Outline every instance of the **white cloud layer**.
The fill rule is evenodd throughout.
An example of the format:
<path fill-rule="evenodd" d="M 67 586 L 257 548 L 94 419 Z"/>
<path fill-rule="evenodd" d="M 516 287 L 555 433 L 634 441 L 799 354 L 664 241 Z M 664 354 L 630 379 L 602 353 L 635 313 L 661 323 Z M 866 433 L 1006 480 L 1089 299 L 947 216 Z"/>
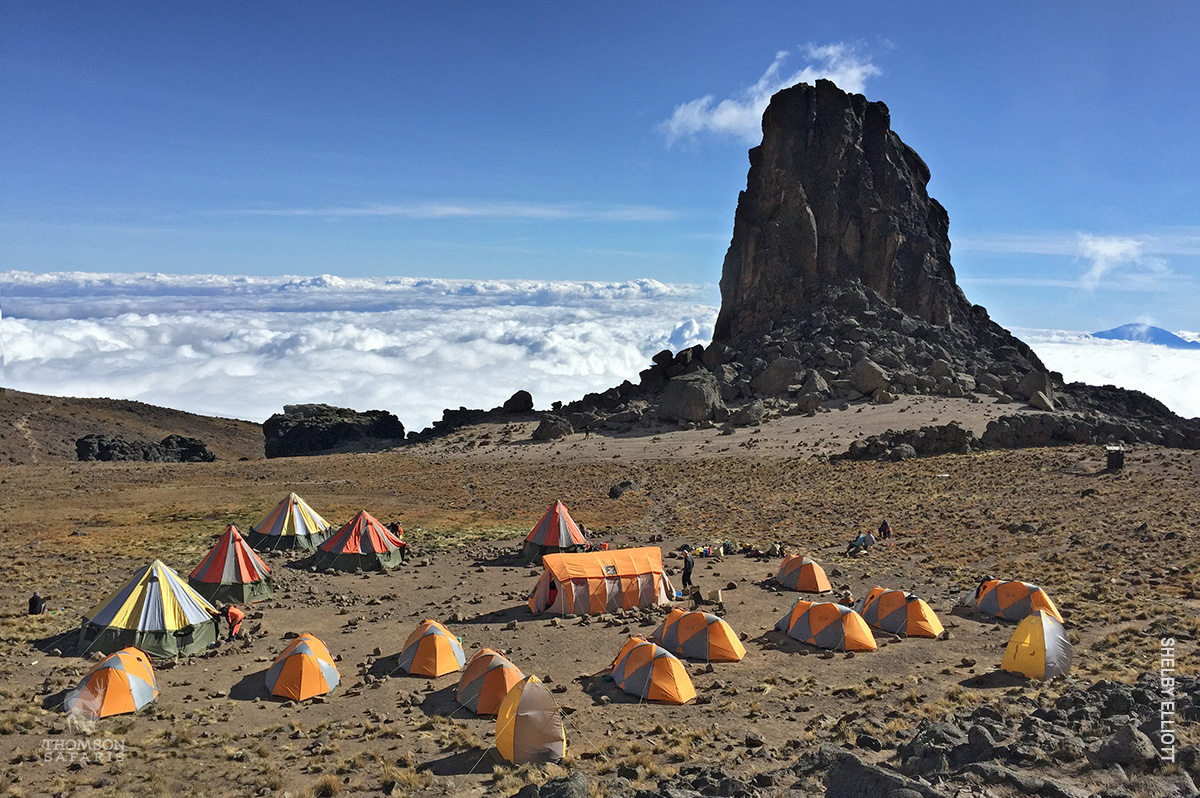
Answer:
<path fill-rule="evenodd" d="M 1171 348 L 1136 342 L 1096 339 L 1085 333 L 1054 330 L 1013 329 L 1016 335 L 1031 345 L 1049 369 L 1061 372 L 1068 382 L 1079 381 L 1097 385 L 1112 384 L 1123 388 L 1139 390 L 1161 401 L 1177 414 L 1187 418 L 1200 416 L 1200 351 Z M 1189 340 L 1200 340 L 1196 333 L 1181 331 L 1178 335 Z"/>
<path fill-rule="evenodd" d="M 716 314 L 709 286 L 666 285 L 652 280 L 611 283 L 414 279 L 275 278 L 67 273 L 41 275 L 0 273 L 4 310 L 0 331 L 5 357 L 4 386 L 36 393 L 124 398 L 196 412 L 260 421 L 290 403 L 322 402 L 359 409 L 385 409 L 396 413 L 409 429 L 423 429 L 448 407 L 496 407 L 520 388 L 531 391 L 539 409 L 636 378 L 656 351 L 708 342 Z"/>
<path fill-rule="evenodd" d="M 606 283 L 497 280 L 303 278 L 0 272 L 0 341 L 6 366 L 0 385 L 34 393 L 131 399 L 201 413 L 261 421 L 287 404 L 308 402 L 393 411 L 411 429 L 424 428 L 450 406 L 495 407 L 521 388 L 531 392 L 539 409 L 634 379 L 656 351 L 707 343 L 717 312 L 713 287 L 663 284 L 652 280 Z M 1083 333 L 1046 330 L 1015 330 L 1046 363 L 1069 379 L 1143 390 L 1185 417 L 1200 416 L 1200 353 L 1131 342 L 1098 340 Z M 1179 331 L 1180 337 L 1200 341 L 1200 332 Z"/>
<path fill-rule="evenodd" d="M 741 139 L 752 144 L 760 140 L 762 115 L 772 96 L 779 91 L 801 82 L 812 83 L 821 78 L 830 79 L 846 92 L 863 93 L 868 79 L 882 72 L 853 45 L 835 43 L 821 46 L 808 45 L 803 48 L 804 54 L 811 62 L 799 70 L 785 75 L 783 68 L 788 52 L 779 52 L 772 63 L 756 83 L 741 90 L 736 96 L 718 101 L 710 94 L 676 106 L 671 117 L 659 125 L 669 144 L 704 133 Z"/>

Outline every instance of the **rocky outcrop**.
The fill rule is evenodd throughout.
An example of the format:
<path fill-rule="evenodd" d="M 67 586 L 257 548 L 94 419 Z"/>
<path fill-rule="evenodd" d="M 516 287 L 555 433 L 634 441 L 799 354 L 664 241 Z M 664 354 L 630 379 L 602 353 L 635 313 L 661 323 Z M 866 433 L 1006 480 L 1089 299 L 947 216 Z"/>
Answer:
<path fill-rule="evenodd" d="M 348 450 L 361 451 L 382 449 L 403 444 L 405 435 L 404 426 L 394 414 L 380 410 L 361 412 L 346 408 L 339 408 L 324 404 L 285 405 L 283 414 L 272 415 L 263 425 L 266 458 L 297 456 Z"/>
<path fill-rule="evenodd" d="M 879 294 L 887 304 L 926 325 L 980 327 L 988 325 L 966 299 L 956 283 L 950 260 L 948 212 L 925 191 L 931 175 L 926 163 L 891 130 L 887 105 L 841 91 L 830 81 L 818 80 L 815 85 L 800 84 L 775 94 L 763 116 L 763 143 L 751 150 L 747 189 L 739 195 L 732 241 L 724 262 L 721 281 L 722 304 L 713 339 L 733 346 L 747 335 L 769 331 L 778 321 L 819 309 L 822 294 L 829 285 L 857 283 Z"/>
<path fill-rule="evenodd" d="M 130 441 L 118 435 L 91 434 L 76 440 L 77 459 L 81 461 L 136 461 L 159 462 L 211 462 L 217 459 L 201 440 L 173 434 L 166 437 L 159 443 L 138 440 Z"/>
<path fill-rule="evenodd" d="M 963 706 L 941 718 L 891 732 L 882 741 L 864 730 L 868 723 L 848 721 L 851 742 L 802 747 L 754 732 L 727 742 L 754 774 L 730 772 L 730 768 L 702 761 L 688 762 L 669 775 L 657 776 L 642 765 L 620 764 L 605 775 L 587 776 L 581 771 L 525 786 L 514 795 L 524 798 L 571 798 L 599 793 L 617 798 L 702 798 L 706 796 L 737 796 L 741 798 L 810 798 L 945 798 L 962 795 L 1026 795 L 1047 798 L 1088 798 L 1092 796 L 1197 796 L 1196 779 L 1200 777 L 1200 749 L 1191 744 L 1174 749 L 1174 763 L 1167 762 L 1153 740 L 1160 728 L 1157 674 L 1147 674 L 1133 684 L 1099 681 L 1085 688 L 1066 682 L 1051 697 L 1007 696 L 1002 702 Z M 1181 721 L 1197 719 L 1200 681 L 1188 676 L 1177 677 L 1176 710 Z M 1006 676 L 999 673 L 978 677 L 984 681 Z M 845 718 L 859 718 L 859 712 L 848 712 Z"/>

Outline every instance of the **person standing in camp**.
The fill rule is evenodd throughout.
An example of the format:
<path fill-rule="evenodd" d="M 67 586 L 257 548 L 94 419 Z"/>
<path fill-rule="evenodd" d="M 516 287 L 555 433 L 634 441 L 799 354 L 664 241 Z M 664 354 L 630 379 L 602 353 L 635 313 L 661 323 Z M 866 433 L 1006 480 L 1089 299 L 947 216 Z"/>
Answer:
<path fill-rule="evenodd" d="M 246 614 L 235 606 L 221 604 L 219 608 L 221 616 L 228 622 L 230 629 L 228 639 L 230 641 L 234 640 L 241 630 L 241 625 L 246 616 Z"/>
<path fill-rule="evenodd" d="M 694 567 L 694 559 L 690 547 L 684 551 L 684 559 L 682 575 L 682 585 L 685 589 L 692 586 L 692 574 Z"/>
<path fill-rule="evenodd" d="M 33 595 L 29 600 L 28 615 L 40 615 L 45 613 L 46 603 L 47 603 L 45 598 L 41 597 L 39 593 L 35 591 Z"/>

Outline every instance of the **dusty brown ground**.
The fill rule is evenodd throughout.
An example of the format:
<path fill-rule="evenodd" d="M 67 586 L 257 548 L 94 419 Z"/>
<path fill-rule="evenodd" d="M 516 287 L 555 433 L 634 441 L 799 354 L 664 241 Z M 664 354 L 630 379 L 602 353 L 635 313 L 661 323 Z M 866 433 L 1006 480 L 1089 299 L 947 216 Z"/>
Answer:
<path fill-rule="evenodd" d="M 1000 407 L 926 402 L 777 420 L 756 430 L 671 432 L 632 440 L 575 436 L 559 444 L 532 445 L 523 425 L 482 429 L 400 452 L 197 465 L 75 464 L 19 465 L 0 470 L 0 517 L 8 554 L 0 563 L 0 756 L 0 783 L 13 794 L 151 795 L 200 790 L 209 795 L 353 793 L 509 795 L 523 783 L 562 771 L 503 768 L 488 752 L 494 724 L 455 707 L 451 675 L 431 681 L 390 674 L 404 637 L 424 617 L 446 620 L 469 652 L 482 645 L 505 648 L 519 667 L 554 681 L 561 705 L 569 708 L 568 764 L 601 775 L 631 763 L 657 774 L 695 757 L 725 763 L 735 773 L 777 768 L 819 742 L 845 742 L 866 731 L 883 738 L 966 704 L 988 701 L 1020 713 L 1019 696 L 1053 697 L 1062 685 L 1026 685 L 993 678 L 1012 626 L 951 615 L 953 601 L 986 574 L 1041 583 L 1064 610 L 1075 642 L 1076 683 L 1129 678 L 1157 666 L 1157 637 L 1168 632 L 1180 640 L 1180 672 L 1197 672 L 1196 523 L 1200 516 L 1200 453 L 1141 448 L 1129 452 L 1124 472 L 1105 473 L 1102 450 L 1091 447 L 950 456 L 899 463 L 827 463 L 811 454 L 840 450 L 863 433 L 961 419 L 974 428 Z M 827 658 L 768 632 L 796 598 L 762 583 L 779 565 L 738 556 L 697 563 L 697 582 L 704 591 L 722 588 L 728 622 L 749 638 L 743 663 L 689 668 L 704 703 L 680 707 L 637 705 L 599 677 L 629 633 L 650 633 L 650 622 L 534 618 L 523 606 L 536 572 L 496 562 L 558 497 L 598 540 L 635 545 L 663 533 L 665 553 L 683 542 L 767 542 L 779 538 L 822 561 L 836 585 L 860 595 L 875 584 L 912 589 L 929 601 L 952 630 L 951 640 L 890 642 L 875 653 Z M 298 491 L 331 521 L 342 522 L 363 507 L 385 521 L 401 519 L 421 561 L 387 576 L 319 575 L 289 568 L 284 557 L 269 559 L 280 587 L 277 600 L 254 606 L 266 636 L 159 673 L 160 699 L 149 711 L 100 723 L 100 732 L 128 745 L 123 765 L 90 764 L 77 771 L 39 760 L 44 742 L 62 733 L 62 715 L 41 709 L 42 699 L 75 682 L 87 663 L 51 652 L 91 606 L 155 555 L 186 575 L 226 523 L 254 523 L 288 490 Z M 341 658 L 342 686 L 324 703 L 290 707 L 261 697 L 261 676 L 290 631 L 314 631 Z M 855 561 L 843 557 L 846 540 L 886 516 L 897 531 L 896 543 Z M 56 614 L 29 620 L 20 612 L 35 587 L 48 595 Z M 768 758 L 746 756 L 748 730 L 767 738 Z M 627 478 L 639 484 L 617 500 L 608 499 L 609 486 Z M 1066 773 L 1082 785 L 1101 775 Z"/>

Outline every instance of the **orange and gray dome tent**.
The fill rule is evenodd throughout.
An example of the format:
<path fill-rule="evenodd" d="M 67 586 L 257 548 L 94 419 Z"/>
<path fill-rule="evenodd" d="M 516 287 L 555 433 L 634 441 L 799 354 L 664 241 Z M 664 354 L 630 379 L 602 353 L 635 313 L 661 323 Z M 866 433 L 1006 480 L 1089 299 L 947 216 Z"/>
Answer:
<path fill-rule="evenodd" d="M 634 636 L 623 645 L 612 665 L 612 679 L 620 688 L 644 701 L 657 701 L 675 704 L 682 704 L 695 698 L 695 689 L 681 661 L 667 650 L 643 638 Z"/>
<path fill-rule="evenodd" d="M 235 526 L 229 525 L 213 547 L 189 576 L 189 584 L 210 602 L 250 603 L 271 598 L 273 594 L 270 570 L 247 543 Z"/>
<path fill-rule="evenodd" d="M 443 624 L 428 618 L 420 624 L 408 637 L 401 652 L 398 656 L 398 667 L 408 674 L 431 677 L 438 677 L 451 672 L 460 671 L 465 663 L 465 657 L 459 641 Z"/>
<path fill-rule="evenodd" d="M 908 636 L 933 638 L 943 634 L 944 627 L 934 612 L 926 602 L 913 594 L 898 590 L 889 590 L 876 586 L 856 604 L 855 609 L 871 627 L 895 634 L 903 634 Z"/>
<path fill-rule="evenodd" d="M 800 555 L 794 555 L 783 558 L 776 580 L 781 586 L 800 592 L 821 593 L 831 591 L 832 586 L 826 574 L 821 566 L 809 557 Z"/>
<path fill-rule="evenodd" d="M 155 700 L 158 695 L 155 675 L 149 657 L 137 648 L 126 647 L 108 656 L 93 667 L 83 678 L 77 686 L 68 692 L 63 702 L 63 709 L 70 713 L 79 713 L 90 719 L 97 719 L 118 714 L 132 713 Z"/>
<path fill-rule="evenodd" d="M 278 656 L 266 673 L 265 683 L 268 690 L 273 696 L 300 701 L 330 692 L 340 683 L 340 675 L 327 647 L 318 637 L 306 632 L 295 638 Z"/>
<path fill-rule="evenodd" d="M 382 570 L 397 567 L 403 560 L 402 541 L 369 513 L 363 510 L 333 535 L 320 544 L 312 556 L 311 565 L 318 570 L 334 569 L 339 571 L 372 570 Z"/>
<path fill-rule="evenodd" d="M 844 651 L 875 651 L 877 647 L 874 637 L 864 619 L 851 608 L 832 602 L 815 603 L 799 599 L 791 610 L 774 627 L 795 639 L 825 649 Z"/>
<path fill-rule="evenodd" d="M 217 611 L 210 603 L 184 582 L 177 573 L 158 559 L 137 571 L 127 583 L 84 614 L 79 637 L 79 655 L 84 656 L 94 651 L 109 653 L 133 645 L 154 659 L 203 653 L 218 638 Z"/>
<path fill-rule="evenodd" d="M 1008 581 L 991 579 L 980 583 L 976 593 L 976 605 L 979 610 L 987 614 L 1019 622 L 1036 610 L 1040 610 L 1052 616 L 1061 623 L 1063 619 L 1059 611 L 1044 590 L 1036 585 L 1020 581 Z"/>
<path fill-rule="evenodd" d="M 1066 675 L 1070 672 L 1073 654 L 1072 647 L 1061 622 L 1049 613 L 1037 609 L 1018 624 L 1008 643 L 1001 667 L 1005 671 L 1021 674 L 1031 679 L 1048 680 L 1056 676 Z"/>
<path fill-rule="evenodd" d="M 566 738 L 561 713 L 547 687 L 535 676 L 531 675 L 518 682 L 505 696 L 497 712 L 495 744 L 502 757 L 509 762 L 518 765 L 527 763 L 540 764 L 560 761 L 566 753 Z"/>
<path fill-rule="evenodd" d="M 560 615 L 612 612 L 622 609 L 643 608 L 669 602 L 675 590 L 663 570 L 661 550 L 656 546 L 580 553 L 546 554 L 543 559 L 544 570 L 528 599 L 528 607 L 535 614 L 547 610 Z"/>
<path fill-rule="evenodd" d="M 739 661 L 745 656 L 746 650 L 736 634 L 726 622 L 718 616 L 700 611 L 686 611 L 675 607 L 652 636 L 666 649 L 679 656 L 700 661 L 732 662 Z"/>
<path fill-rule="evenodd" d="M 279 549 L 293 549 L 314 550 L 326 538 L 331 525 L 317 513 L 301 498 L 293 492 L 288 494 L 262 521 L 251 527 L 247 537 L 249 543 L 257 550 L 264 551 Z"/>
<path fill-rule="evenodd" d="M 526 562 L 538 562 L 546 554 L 565 552 L 578 552 L 586 549 L 587 542 L 578 526 L 571 517 L 565 505 L 560 501 L 556 501 L 547 511 L 526 537 L 524 541 L 522 554 Z"/>
<path fill-rule="evenodd" d="M 488 648 L 483 648 L 468 662 L 456 690 L 456 701 L 478 715 L 495 715 L 508 692 L 524 678 L 524 673 L 498 651 Z"/>

